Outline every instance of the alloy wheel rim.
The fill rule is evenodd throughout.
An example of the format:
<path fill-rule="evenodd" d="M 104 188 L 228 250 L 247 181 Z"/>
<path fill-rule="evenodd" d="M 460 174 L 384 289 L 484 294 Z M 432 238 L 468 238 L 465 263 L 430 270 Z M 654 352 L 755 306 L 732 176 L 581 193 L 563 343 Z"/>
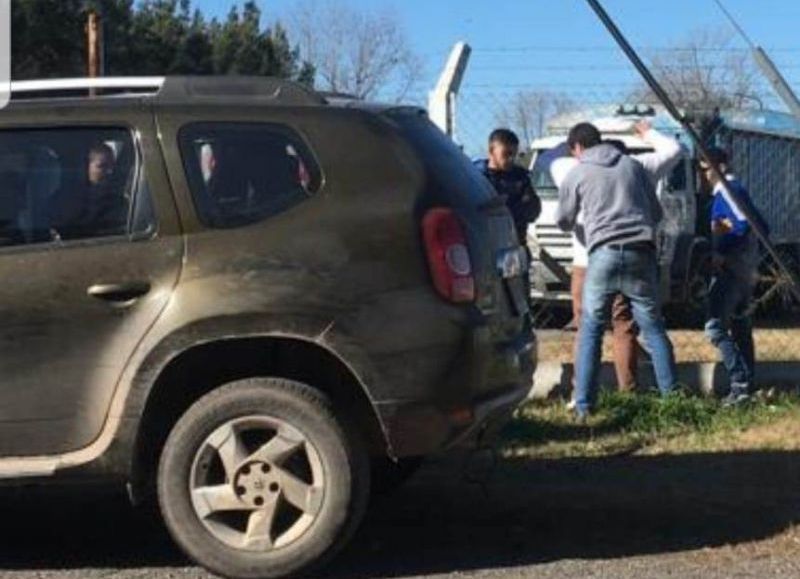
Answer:
<path fill-rule="evenodd" d="M 189 491 L 194 512 L 207 530 L 218 540 L 232 548 L 255 552 L 265 552 L 283 548 L 306 534 L 319 516 L 325 495 L 325 476 L 320 454 L 311 441 L 298 429 L 284 420 L 270 416 L 254 415 L 229 420 L 215 429 L 198 448 L 192 464 L 189 482 Z"/>

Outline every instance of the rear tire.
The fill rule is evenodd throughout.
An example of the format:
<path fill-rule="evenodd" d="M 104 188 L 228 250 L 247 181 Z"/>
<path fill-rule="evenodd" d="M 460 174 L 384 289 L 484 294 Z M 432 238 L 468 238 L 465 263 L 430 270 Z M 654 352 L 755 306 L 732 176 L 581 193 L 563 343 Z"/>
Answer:
<path fill-rule="evenodd" d="M 255 378 L 230 383 L 207 394 L 190 407 L 175 425 L 163 449 L 157 477 L 158 496 L 163 518 L 174 540 L 195 562 L 220 575 L 241 579 L 270 578 L 305 572 L 329 559 L 347 542 L 361 520 L 369 498 L 369 466 L 362 442 L 347 429 L 323 393 L 297 382 L 273 378 Z"/>

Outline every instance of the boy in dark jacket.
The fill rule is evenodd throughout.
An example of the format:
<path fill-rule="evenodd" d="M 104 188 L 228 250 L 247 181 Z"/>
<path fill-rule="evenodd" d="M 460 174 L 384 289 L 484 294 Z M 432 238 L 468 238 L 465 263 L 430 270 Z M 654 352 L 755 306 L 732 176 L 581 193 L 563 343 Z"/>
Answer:
<path fill-rule="evenodd" d="M 483 173 L 496 189 L 497 193 L 505 197 L 507 205 L 514 219 L 516 228 L 522 245 L 526 245 L 527 229 L 529 224 L 533 223 L 538 217 L 541 211 L 541 202 L 532 185 L 528 171 L 514 163 L 519 151 L 519 140 L 515 133 L 508 129 L 498 128 L 490 134 L 489 141 L 488 158 L 475 161 L 475 165 Z"/>

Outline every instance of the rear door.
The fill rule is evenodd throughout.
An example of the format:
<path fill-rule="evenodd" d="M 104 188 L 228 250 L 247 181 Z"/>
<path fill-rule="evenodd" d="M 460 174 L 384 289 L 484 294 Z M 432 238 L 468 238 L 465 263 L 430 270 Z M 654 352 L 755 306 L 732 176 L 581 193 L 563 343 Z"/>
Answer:
<path fill-rule="evenodd" d="M 94 115 L 71 107 L 54 114 L 37 107 L 21 111 L 12 109 L 0 115 L 0 280 L 0 447 L 0 456 L 52 455 L 85 447 L 101 433 L 122 370 L 136 346 L 166 306 L 177 279 L 182 256 L 182 243 L 176 216 L 149 109 L 117 115 L 112 105 Z"/>

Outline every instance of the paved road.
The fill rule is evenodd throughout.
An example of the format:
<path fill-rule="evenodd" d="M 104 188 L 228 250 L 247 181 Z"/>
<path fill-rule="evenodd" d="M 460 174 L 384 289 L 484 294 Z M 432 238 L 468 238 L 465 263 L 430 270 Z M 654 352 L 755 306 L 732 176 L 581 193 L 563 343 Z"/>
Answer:
<path fill-rule="evenodd" d="M 800 514 L 800 453 L 779 452 L 647 458 L 631 457 L 561 461 L 503 460 L 485 487 L 465 482 L 459 460 L 451 457 L 425 469 L 390 501 L 375 504 L 359 536 L 327 573 L 331 579 L 346 578 L 477 577 L 481 578 L 550 577 L 620 578 L 633 577 L 694 577 L 706 579 L 729 577 L 800 577 L 800 534 L 792 529 Z M 209 577 L 183 559 L 160 528 L 130 510 L 121 498 L 86 495 L 66 501 L 36 492 L 22 494 L 5 491 L 0 494 L 0 576 L 17 579 L 182 578 Z"/>

